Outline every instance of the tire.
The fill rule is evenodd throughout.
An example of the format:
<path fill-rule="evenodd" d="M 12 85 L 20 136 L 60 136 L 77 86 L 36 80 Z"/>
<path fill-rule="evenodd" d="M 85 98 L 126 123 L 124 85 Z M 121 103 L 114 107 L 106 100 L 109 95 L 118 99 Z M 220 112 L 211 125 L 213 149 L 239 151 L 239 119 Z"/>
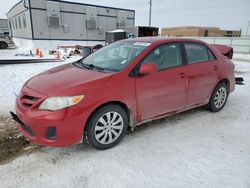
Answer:
<path fill-rule="evenodd" d="M 229 89 L 226 83 L 222 82 L 218 84 L 214 90 L 211 96 L 209 103 L 209 110 L 212 112 L 217 112 L 221 110 L 225 105 L 226 104 L 229 93 Z"/>
<path fill-rule="evenodd" d="M 0 49 L 7 49 L 8 46 L 7 45 L 5 42 L 0 42 Z"/>
<path fill-rule="evenodd" d="M 125 110 L 121 107 L 120 106 L 111 104 L 112 105 L 107 105 L 96 111 L 93 115 L 89 121 L 87 125 L 87 136 L 90 144 L 95 148 L 101 150 L 103 150 L 111 148 L 118 144 L 122 139 L 123 138 L 128 127 L 128 116 Z"/>

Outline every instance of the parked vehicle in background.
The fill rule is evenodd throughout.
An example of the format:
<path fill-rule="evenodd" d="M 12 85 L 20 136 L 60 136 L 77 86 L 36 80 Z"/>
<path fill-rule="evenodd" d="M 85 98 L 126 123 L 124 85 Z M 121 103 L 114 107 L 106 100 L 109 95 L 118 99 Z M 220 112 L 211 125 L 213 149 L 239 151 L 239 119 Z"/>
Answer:
<path fill-rule="evenodd" d="M 130 38 L 147 37 L 152 36 L 150 37 L 159 36 L 159 28 L 155 27 L 143 26 L 135 26 L 133 27 L 125 27 L 112 31 L 107 31 L 105 34 L 105 42 L 106 44 L 110 44 L 119 40 Z"/>
<path fill-rule="evenodd" d="M 7 49 L 9 47 L 15 47 L 15 44 L 11 37 L 9 37 L 9 35 L 4 34 L 0 34 L 0 49 Z"/>
<path fill-rule="evenodd" d="M 16 111 L 17 115 L 11 112 L 12 117 L 20 124 L 19 128 L 23 134 L 33 142 L 53 146 L 64 146 L 82 142 L 84 135 L 86 135 L 91 145 L 98 149 L 108 149 L 119 143 L 129 127 L 134 127 L 149 121 L 197 107 L 207 105 L 212 112 L 219 112 L 226 103 L 229 93 L 233 91 L 235 87 L 234 66 L 230 59 L 215 48 L 202 41 L 187 39 L 180 39 L 156 37 L 154 38 L 138 38 L 119 41 L 104 47 L 83 59 L 73 63 L 57 67 L 46 71 L 32 78 L 25 83 L 16 101 Z"/>

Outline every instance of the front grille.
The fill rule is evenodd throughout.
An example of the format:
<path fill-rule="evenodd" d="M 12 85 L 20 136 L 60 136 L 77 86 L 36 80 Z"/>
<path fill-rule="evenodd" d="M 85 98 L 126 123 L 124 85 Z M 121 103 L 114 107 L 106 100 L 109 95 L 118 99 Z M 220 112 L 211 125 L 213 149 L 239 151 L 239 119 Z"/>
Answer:
<path fill-rule="evenodd" d="M 23 106 L 27 107 L 31 107 L 32 105 L 33 104 L 23 103 L 22 102 Z"/>
<path fill-rule="evenodd" d="M 39 98 L 31 96 L 26 95 L 22 97 L 22 98 L 36 102 Z"/>
<path fill-rule="evenodd" d="M 21 102 L 23 106 L 27 108 L 30 108 L 40 99 L 37 97 L 26 95 L 25 95 L 21 97 Z"/>

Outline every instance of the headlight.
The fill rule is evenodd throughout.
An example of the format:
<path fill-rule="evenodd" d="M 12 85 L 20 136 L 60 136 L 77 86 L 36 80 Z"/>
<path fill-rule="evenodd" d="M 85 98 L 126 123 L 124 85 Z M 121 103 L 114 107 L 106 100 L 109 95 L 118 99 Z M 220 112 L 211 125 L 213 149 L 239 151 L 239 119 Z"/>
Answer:
<path fill-rule="evenodd" d="M 48 98 L 42 102 L 42 103 L 39 107 L 40 110 L 49 110 L 53 111 L 58 110 L 75 105 L 79 103 L 84 97 L 84 95 L 79 95 L 79 96 L 61 97 L 52 97 Z"/>

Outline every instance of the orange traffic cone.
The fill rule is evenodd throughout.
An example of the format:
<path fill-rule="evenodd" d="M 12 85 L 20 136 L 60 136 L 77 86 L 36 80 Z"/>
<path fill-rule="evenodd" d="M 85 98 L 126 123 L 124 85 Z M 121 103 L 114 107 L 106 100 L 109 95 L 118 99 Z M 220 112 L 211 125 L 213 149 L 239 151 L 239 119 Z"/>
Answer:
<path fill-rule="evenodd" d="M 36 48 L 36 53 L 35 53 L 37 57 L 39 54 L 39 48 Z"/>
<path fill-rule="evenodd" d="M 59 60 L 60 58 L 60 52 L 58 50 L 56 53 L 56 59 Z"/>
<path fill-rule="evenodd" d="M 41 50 L 40 50 L 39 54 L 40 58 L 43 58 L 43 54 Z"/>

